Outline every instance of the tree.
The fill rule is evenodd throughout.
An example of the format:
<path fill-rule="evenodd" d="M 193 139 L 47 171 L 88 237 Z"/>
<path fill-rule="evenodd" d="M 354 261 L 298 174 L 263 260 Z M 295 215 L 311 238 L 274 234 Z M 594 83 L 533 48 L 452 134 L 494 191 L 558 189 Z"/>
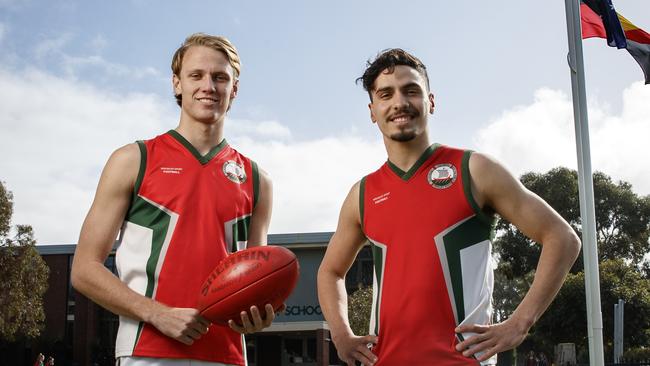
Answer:
<path fill-rule="evenodd" d="M 606 354 L 611 354 L 613 349 L 614 305 L 619 299 L 625 300 L 625 348 L 632 348 L 646 346 L 650 343 L 650 280 L 644 277 L 635 265 L 626 263 L 620 259 L 605 260 L 600 265 L 600 283 L 603 323 L 603 337 Z M 555 300 L 551 305 L 532 330 L 531 335 L 536 344 L 549 346 L 554 344 L 566 342 L 573 342 L 579 347 L 587 348 L 587 321 L 584 276 L 583 271 L 576 274 L 570 274 Z"/>
<path fill-rule="evenodd" d="M 607 353 L 611 352 L 613 323 L 613 305 L 620 298 L 626 301 L 625 314 L 625 345 L 631 347 L 647 345 L 650 340 L 650 263 L 644 256 L 650 249 L 650 196 L 637 196 L 628 182 L 615 183 L 605 174 L 596 171 L 594 175 L 594 187 L 597 240 L 600 268 L 601 294 L 605 347 Z M 524 236 L 508 221 L 499 218 L 497 225 L 497 237 L 494 243 L 498 264 L 495 274 L 494 302 L 497 319 L 502 320 L 508 317 L 528 290 L 534 275 L 541 247 Z M 584 349 L 587 345 L 587 322 L 582 255 L 574 265 L 563 287 L 554 301 L 532 330 L 529 340 L 538 349 L 552 350 L 554 343 L 573 342 Z M 580 236 L 581 230 L 577 172 L 564 168 L 555 168 L 544 174 L 532 173 L 524 174 L 520 179 L 523 185 L 540 196 L 554 208 L 572 227 Z"/>
<path fill-rule="evenodd" d="M 613 183 L 611 178 L 601 173 L 595 173 L 594 178 L 594 185 L 596 212 L 596 225 L 599 248 L 599 257 L 603 259 L 612 259 L 623 258 L 630 260 L 632 264 L 638 265 L 643 263 L 645 254 L 650 250 L 650 196 L 640 197 L 633 193 L 631 184 L 624 182 Z"/>
<path fill-rule="evenodd" d="M 578 232 L 580 219 L 578 196 L 577 173 L 565 168 L 556 168 L 544 174 L 528 173 L 521 176 L 520 180 L 524 186 L 544 199 L 550 205 Z M 507 268 L 499 268 L 508 278 L 521 277 L 534 270 L 538 261 L 540 253 L 540 246 L 535 243 L 518 231 L 516 227 L 506 220 L 499 218 L 496 225 L 497 237 L 494 243 L 495 251 L 499 258 L 500 267 L 507 263 Z"/>
<path fill-rule="evenodd" d="M 495 286 L 493 292 L 493 297 L 494 317 L 497 322 L 503 321 L 509 317 L 521 301 L 526 289 L 528 289 L 532 280 L 532 272 L 524 277 L 513 277 L 509 275 L 512 271 L 509 267 L 509 263 L 505 263 L 495 270 L 494 277 Z"/>
<path fill-rule="evenodd" d="M 16 225 L 16 235 L 11 239 L 10 235 L 11 227 L 10 222 L 13 211 L 13 195 L 5 189 L 4 183 L 0 182 L 0 324 L 0 339 L 11 342 L 20 337 L 36 338 L 44 326 L 45 318 L 43 304 L 43 296 L 47 288 L 49 269 L 36 250 L 32 227 L 28 225 Z"/>
<path fill-rule="evenodd" d="M 641 197 L 634 193 L 630 184 L 625 182 L 614 183 L 610 177 L 597 171 L 594 175 L 594 187 L 597 240 L 600 261 L 611 259 L 623 258 L 638 266 L 648 265 L 644 260 L 644 255 L 650 251 L 650 196 Z M 555 168 L 544 174 L 534 173 L 524 174 L 520 179 L 525 186 L 548 202 L 574 229 L 580 236 L 581 224 L 578 191 L 577 172 L 566 168 Z M 509 263 L 509 267 L 502 269 L 509 278 L 520 277 L 534 270 L 540 254 L 540 246 L 528 239 L 506 220 L 500 218 L 496 225 L 498 236 L 495 242 L 495 250 L 501 262 Z M 571 272 L 576 273 L 582 270 L 583 262 L 580 257 L 574 265 Z"/>
<path fill-rule="evenodd" d="M 369 331 L 369 325 L 372 303 L 372 287 L 368 286 L 369 287 L 361 287 L 352 294 L 348 296 L 348 310 L 350 325 L 352 330 L 355 335 L 367 335 Z"/>

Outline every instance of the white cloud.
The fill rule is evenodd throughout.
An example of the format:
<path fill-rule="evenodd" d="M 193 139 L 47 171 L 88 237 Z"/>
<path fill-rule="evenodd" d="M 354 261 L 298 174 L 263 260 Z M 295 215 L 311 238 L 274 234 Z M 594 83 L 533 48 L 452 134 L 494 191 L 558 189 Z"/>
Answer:
<path fill-rule="evenodd" d="M 109 62 L 101 56 L 97 55 L 85 56 L 77 56 L 63 55 L 62 57 L 64 70 L 69 77 L 76 77 L 79 72 L 83 69 L 93 67 L 101 70 L 101 73 L 107 76 L 127 76 L 137 79 L 141 79 L 145 77 L 158 77 L 159 75 L 158 71 L 152 67 L 146 67 L 134 68 L 122 64 Z"/>
<path fill-rule="evenodd" d="M 56 37 L 43 40 L 36 45 L 33 50 L 36 59 L 40 61 L 46 61 L 51 65 L 60 63 L 67 78 L 75 78 L 82 72 L 89 69 L 93 69 L 95 73 L 109 77 L 120 77 L 127 76 L 134 79 L 153 78 L 160 79 L 161 75 L 156 69 L 150 66 L 138 67 L 133 67 L 122 64 L 109 61 L 99 54 L 107 46 L 108 42 L 102 35 L 95 36 L 87 45 L 88 50 L 91 54 L 82 56 L 78 55 L 73 55 L 67 52 L 66 48 L 76 36 L 70 33 L 65 33 Z"/>
<path fill-rule="evenodd" d="M 505 112 L 477 133 L 475 141 L 478 150 L 491 154 L 503 162 L 517 175 L 530 171 L 545 172 L 559 165 L 577 169 L 577 162 L 571 97 L 557 90 L 541 89 L 535 92 L 534 102 L 529 105 L 515 107 Z M 624 180 L 632 183 L 634 191 L 643 195 L 650 194 L 650 167 L 645 160 L 644 148 L 650 135 L 650 88 L 640 83 L 634 83 L 623 91 L 623 107 L 619 116 L 611 112 L 607 104 L 597 100 L 589 100 L 588 110 L 590 129 L 592 167 L 609 175 L 615 180 Z"/>
<path fill-rule="evenodd" d="M 386 153 L 380 138 L 370 142 L 357 137 L 330 137 L 298 142 L 261 141 L 244 137 L 233 138 L 235 146 L 245 154 L 257 161 L 261 168 L 268 172 L 273 181 L 274 193 L 273 216 L 270 232 L 280 233 L 323 231 L 335 231 L 339 212 L 342 203 L 352 185 L 365 175 L 377 169 L 386 159 Z"/>
<path fill-rule="evenodd" d="M 176 124 L 176 111 L 153 95 L 132 94 L 121 96 L 109 94 L 84 83 L 70 81 L 32 70 L 19 73 L 10 73 L 0 70 L 0 110 L 4 111 L 0 124 L 2 140 L 0 147 L 0 178 L 14 194 L 15 210 L 13 222 L 33 225 L 39 243 L 72 243 L 76 241 L 81 223 L 90 205 L 101 169 L 111 152 L 118 147 L 138 139 L 152 136 Z"/>
<path fill-rule="evenodd" d="M 225 125 L 225 133 L 228 137 L 229 135 L 238 136 L 254 136 L 260 138 L 267 138 L 285 140 L 291 138 L 291 132 L 289 128 L 276 121 L 264 121 L 258 122 L 249 120 L 235 119 L 229 119 Z"/>
<path fill-rule="evenodd" d="M 80 82 L 68 80 L 33 70 L 17 73 L 0 71 L 0 108 L 4 112 L 0 124 L 2 139 L 0 146 L 0 178 L 14 194 L 15 210 L 13 222 L 33 225 L 39 243 L 76 243 L 81 224 L 92 200 L 101 169 L 112 151 L 135 140 L 152 137 L 176 125 L 179 111 L 174 104 L 151 95 L 134 94 L 123 96 L 114 95 Z M 271 176 L 274 182 L 274 210 L 271 232 L 297 232 L 334 230 L 342 201 L 353 183 L 383 163 L 386 154 L 380 141 L 369 142 L 353 137 L 332 137 L 292 143 L 290 129 L 276 121 L 255 121 L 229 120 L 226 134 L 231 144 L 258 162 Z"/>
<path fill-rule="evenodd" d="M 113 149 L 136 140 L 151 137 L 177 125 L 178 109 L 170 100 L 143 94 L 115 95 L 81 82 L 64 79 L 37 71 L 7 72 L 0 70 L 0 110 L 4 111 L 0 123 L 0 177 L 15 194 L 14 223 L 33 224 L 39 243 L 75 243 L 84 216 L 90 205 L 101 169 Z M 274 211 L 270 231 L 274 233 L 328 231 L 335 229 L 341 204 L 351 186 L 364 175 L 378 168 L 387 157 L 379 135 L 369 141 L 351 134 L 294 142 L 290 129 L 278 121 L 233 120 L 226 121 L 226 136 L 232 145 L 259 163 L 274 181 Z M 561 92 L 543 89 L 536 92 L 533 103 L 506 111 L 476 135 L 477 149 L 493 154 L 506 163 L 517 174 L 527 171 L 544 171 L 559 165 L 575 167 L 571 98 Z M 650 134 L 650 107 L 645 102 L 650 99 L 650 88 L 635 83 L 624 92 L 623 109 L 619 117 L 595 103 L 590 110 L 594 167 L 616 178 L 633 182 L 636 192 L 650 194 L 650 170 L 640 157 L 642 144 Z"/>

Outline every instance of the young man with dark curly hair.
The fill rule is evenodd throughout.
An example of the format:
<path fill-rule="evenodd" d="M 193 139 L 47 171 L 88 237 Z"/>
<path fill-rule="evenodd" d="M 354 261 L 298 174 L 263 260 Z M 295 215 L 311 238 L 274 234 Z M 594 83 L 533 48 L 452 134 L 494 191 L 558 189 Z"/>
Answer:
<path fill-rule="evenodd" d="M 340 358 L 350 366 L 359 361 L 365 365 L 495 365 L 497 353 L 516 347 L 555 297 L 579 251 L 580 242 L 570 226 L 544 201 L 528 190 L 498 162 L 486 155 L 430 142 L 428 118 L 434 111 L 434 97 L 430 90 L 426 68 L 419 59 L 400 49 L 390 49 L 379 54 L 368 66 L 360 80 L 370 97 L 370 116 L 381 132 L 389 160 L 376 171 L 364 177 L 352 187 L 342 206 L 337 229 L 331 240 L 319 270 L 318 281 L 319 300 Z M 491 301 L 493 283 L 491 241 L 495 213 L 513 223 L 531 239 L 542 245 L 542 252 L 531 288 L 511 316 L 501 323 L 493 324 Z M 359 250 L 367 241 L 371 244 L 374 260 L 373 306 L 370 322 L 370 336 L 354 335 L 348 324 L 345 276 Z"/>

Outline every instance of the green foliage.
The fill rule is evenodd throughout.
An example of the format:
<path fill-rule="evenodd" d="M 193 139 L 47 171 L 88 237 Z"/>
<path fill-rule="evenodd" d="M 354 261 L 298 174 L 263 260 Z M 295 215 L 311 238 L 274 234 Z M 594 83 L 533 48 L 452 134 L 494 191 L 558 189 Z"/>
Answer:
<path fill-rule="evenodd" d="M 506 320 L 515 309 L 521 301 L 525 292 L 530 286 L 532 282 L 532 272 L 528 275 L 524 277 L 514 277 L 510 276 L 511 270 L 508 268 L 510 263 L 504 263 L 495 270 L 494 277 L 495 285 L 493 295 L 493 302 L 495 321 L 500 322 Z"/>
<path fill-rule="evenodd" d="M 597 240 L 600 268 L 601 302 L 604 329 L 603 333 L 606 353 L 611 353 L 613 345 L 613 305 L 619 298 L 625 300 L 625 347 L 638 347 L 650 344 L 650 263 L 644 256 L 650 249 L 650 196 L 639 196 L 634 193 L 630 184 L 626 182 L 614 183 L 608 175 L 597 172 L 593 175 L 597 228 Z M 524 236 L 509 222 L 500 218 L 497 224 L 497 237 L 495 241 L 495 252 L 499 261 L 495 274 L 494 306 L 497 320 L 503 320 L 512 312 L 528 290 L 540 255 L 541 247 Z M 529 341 L 540 349 L 552 349 L 553 345 L 562 342 L 573 342 L 583 351 L 587 346 L 587 321 L 582 252 L 559 294 L 546 312 L 531 331 Z M 524 174 L 520 179 L 524 186 L 544 199 L 581 235 L 581 226 L 577 172 L 564 168 L 555 168 L 543 174 L 532 173 Z"/>
<path fill-rule="evenodd" d="M 650 348 L 646 347 L 640 347 L 638 348 L 634 348 L 626 350 L 623 354 L 623 358 L 626 360 L 650 360 Z"/>
<path fill-rule="evenodd" d="M 613 259 L 600 263 L 601 298 L 603 318 L 603 330 L 605 342 L 609 347 L 613 347 L 614 311 L 614 305 L 620 298 L 625 301 L 624 309 L 625 347 L 636 347 L 650 344 L 650 280 L 644 277 L 635 265 L 626 263 L 620 259 Z"/>
<path fill-rule="evenodd" d="M 348 314 L 351 328 L 355 335 L 367 335 L 369 330 L 369 325 L 372 303 L 372 287 L 362 287 L 354 292 L 354 293 L 348 296 Z"/>
<path fill-rule="evenodd" d="M 27 225 L 16 225 L 16 234 L 13 238 L 9 237 L 11 216 L 13 212 L 13 205 L 12 196 L 0 181 L 0 280 L 0 339 L 11 342 L 22 336 L 30 338 L 34 338 L 38 336 L 44 325 L 45 318 L 43 304 L 43 296 L 47 288 L 49 269 L 36 250 L 32 228 Z"/>
<path fill-rule="evenodd" d="M 522 175 L 520 180 L 524 186 L 541 197 L 559 213 L 577 232 L 580 225 L 580 216 L 578 195 L 577 172 L 564 168 L 556 168 L 544 174 L 530 173 Z M 506 220 L 499 218 L 496 228 L 498 236 L 494 243 L 496 252 L 499 256 L 501 262 L 509 263 L 509 271 L 505 273 L 509 278 L 521 277 L 530 272 L 535 270 L 541 251 L 540 246 L 535 243 L 518 231 L 516 227 Z"/>
<path fill-rule="evenodd" d="M 640 197 L 633 192 L 630 184 L 626 182 L 614 183 L 610 177 L 597 171 L 594 175 L 594 187 L 597 240 L 600 260 L 623 258 L 636 265 L 644 266 L 644 254 L 650 252 L 650 196 Z M 578 181 L 577 172 L 566 168 L 555 168 L 544 174 L 532 173 L 525 174 L 519 179 L 527 188 L 541 197 L 559 213 L 574 229 L 580 235 L 581 223 L 578 190 Z M 540 253 L 541 247 L 521 234 L 509 221 L 500 219 L 497 224 L 498 237 L 495 241 L 495 250 L 501 261 L 509 263 L 506 274 L 509 278 L 520 277 L 535 269 Z M 583 270 L 583 262 L 581 256 L 572 268 L 572 274 Z"/>
<path fill-rule="evenodd" d="M 576 274 L 569 274 L 563 286 L 554 301 L 532 329 L 531 334 L 532 341 L 538 346 L 541 341 L 548 348 L 549 345 L 553 345 L 559 343 L 576 343 L 578 348 L 587 346 L 587 323 L 586 302 L 584 282 L 584 273 L 580 272 Z"/>
<path fill-rule="evenodd" d="M 12 193 L 5 190 L 4 184 L 0 181 L 0 238 L 6 237 L 9 232 L 10 228 L 10 219 L 13 213 L 13 198 Z"/>
<path fill-rule="evenodd" d="M 622 260 L 618 259 L 601 262 L 600 267 L 600 284 L 601 306 L 603 321 L 603 336 L 606 353 L 611 354 L 613 347 L 614 305 L 620 299 L 624 299 L 625 347 L 638 347 L 650 344 L 650 280 L 644 277 L 637 267 Z M 532 336 L 537 344 L 552 344 L 568 342 L 573 342 L 579 347 L 587 347 L 587 320 L 584 273 L 580 272 L 576 274 L 570 274 L 555 300 L 533 329 Z"/>
<path fill-rule="evenodd" d="M 626 182 L 613 183 L 611 178 L 601 173 L 595 173 L 594 178 L 594 187 L 596 211 L 596 224 L 599 248 L 599 258 L 604 259 L 626 258 L 634 264 L 642 264 L 644 255 L 650 250 L 650 244 L 648 240 L 650 236 L 650 196 L 640 197 L 633 193 L 630 184 Z"/>

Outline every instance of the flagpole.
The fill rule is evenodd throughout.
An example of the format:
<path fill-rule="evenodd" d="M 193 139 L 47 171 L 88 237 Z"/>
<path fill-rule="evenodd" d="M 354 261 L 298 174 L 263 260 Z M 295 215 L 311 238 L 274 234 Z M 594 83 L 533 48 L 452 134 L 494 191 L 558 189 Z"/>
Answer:
<path fill-rule="evenodd" d="M 604 366 L 601 304 L 600 299 L 598 255 L 597 250 L 593 182 L 590 153 L 588 118 L 586 103 L 580 12 L 580 0 L 565 0 L 569 51 L 569 62 L 571 75 L 575 131 L 577 151 L 580 207 L 582 227 L 582 240 L 588 324 L 589 350 L 590 365 L 599 366 Z"/>

